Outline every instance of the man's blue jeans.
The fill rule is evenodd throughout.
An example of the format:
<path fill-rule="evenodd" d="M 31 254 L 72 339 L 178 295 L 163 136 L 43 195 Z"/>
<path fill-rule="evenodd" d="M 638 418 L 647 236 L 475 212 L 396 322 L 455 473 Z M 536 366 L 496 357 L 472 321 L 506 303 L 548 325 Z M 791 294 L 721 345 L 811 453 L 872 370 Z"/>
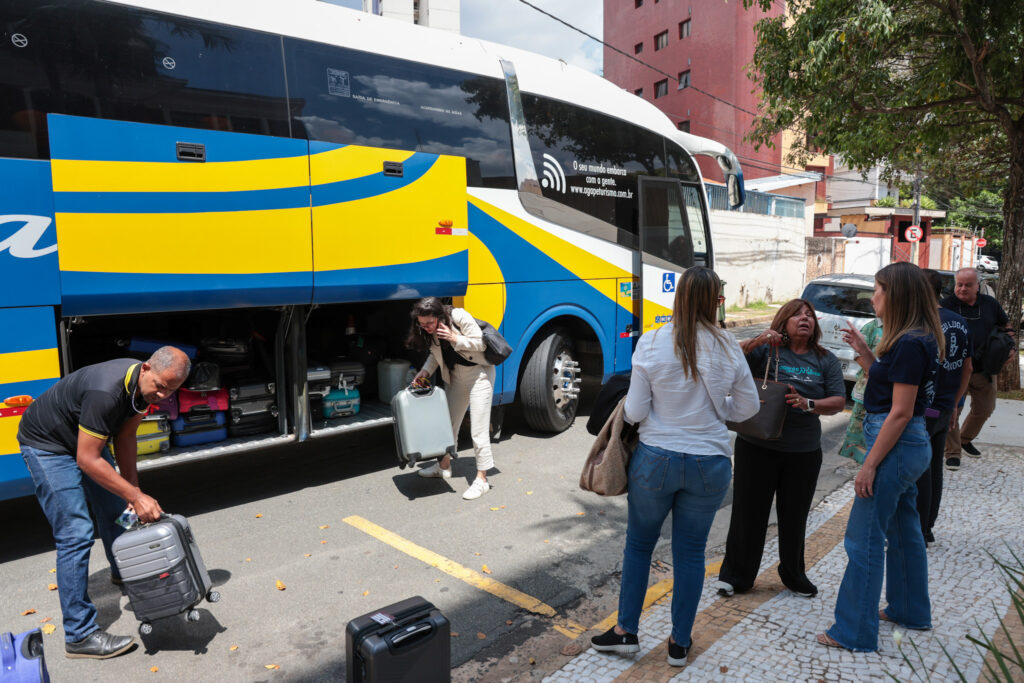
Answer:
<path fill-rule="evenodd" d="M 674 587 L 671 611 L 673 624 L 672 637 L 677 644 L 686 647 L 691 646 L 691 632 L 705 577 L 705 551 L 708 535 L 715 515 L 727 491 L 731 477 L 731 461 L 722 455 L 698 455 L 676 452 L 640 443 L 629 464 L 628 517 L 619 606 L 618 625 L 627 632 L 636 634 L 648 582 L 652 554 L 665 519 L 672 512 L 672 547 L 674 570 Z"/>
<path fill-rule="evenodd" d="M 916 482 L 928 467 L 931 455 L 930 442 L 923 417 L 914 417 L 876 471 L 872 498 L 855 498 L 846 529 L 845 541 L 848 563 L 838 594 L 835 610 L 835 622 L 827 634 L 843 646 L 854 651 L 874 651 L 878 649 L 879 607 L 884 571 L 886 581 L 887 617 L 908 629 L 931 629 L 931 617 L 925 544 L 916 507 Z M 864 421 L 864 432 L 869 452 L 877 437 L 887 414 L 866 414 Z"/>
<path fill-rule="evenodd" d="M 113 522 L 125 507 L 125 501 L 100 486 L 80 470 L 73 455 L 51 454 L 22 444 L 21 452 L 34 483 L 36 496 L 52 528 L 55 541 L 57 578 L 66 642 L 78 642 L 99 628 L 96 622 L 96 608 L 88 596 L 89 559 L 94 540 L 94 527 L 88 511 L 91 506 L 97 520 L 100 535 L 113 575 L 118 576 L 110 547 L 114 540 L 123 530 Z M 113 465 L 109 451 L 105 449 L 103 455 Z"/>

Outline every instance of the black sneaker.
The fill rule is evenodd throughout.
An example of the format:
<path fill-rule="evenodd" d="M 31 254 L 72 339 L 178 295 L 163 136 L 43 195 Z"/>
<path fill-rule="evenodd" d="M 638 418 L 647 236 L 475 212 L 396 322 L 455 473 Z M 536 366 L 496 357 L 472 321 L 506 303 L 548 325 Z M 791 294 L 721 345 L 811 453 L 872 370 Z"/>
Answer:
<path fill-rule="evenodd" d="M 802 597 L 813 598 L 818 594 L 818 589 L 810 580 L 805 577 L 798 581 L 782 581 L 786 588 L 795 594 Z"/>
<path fill-rule="evenodd" d="M 935 542 L 934 534 L 930 531 L 923 533 L 925 542 L 926 542 L 926 546 L 929 546 Z"/>
<path fill-rule="evenodd" d="M 690 648 L 681 646 L 674 642 L 670 639 L 668 643 L 668 652 L 667 661 L 669 665 L 676 667 L 686 666 L 688 654 Z"/>
<path fill-rule="evenodd" d="M 954 471 L 958 470 L 960 467 L 960 458 L 956 456 L 945 458 L 945 467 L 947 470 Z"/>
<path fill-rule="evenodd" d="M 135 639 L 131 636 L 114 636 L 99 629 L 80 641 L 65 644 L 66 658 L 81 658 L 104 659 L 114 657 L 128 651 L 135 646 Z"/>
<path fill-rule="evenodd" d="M 972 442 L 968 441 L 962 443 L 961 446 L 962 450 L 968 454 L 969 456 L 977 458 L 981 456 L 981 452 L 975 447 L 974 447 Z"/>
<path fill-rule="evenodd" d="M 617 652 L 621 654 L 632 654 L 640 651 L 637 634 L 616 634 L 614 627 L 613 627 L 601 635 L 592 637 L 591 642 L 595 650 L 606 652 Z"/>
<path fill-rule="evenodd" d="M 717 590 L 717 595 L 725 597 L 731 597 L 736 593 L 734 586 L 726 581 L 719 580 L 715 582 L 714 586 Z"/>

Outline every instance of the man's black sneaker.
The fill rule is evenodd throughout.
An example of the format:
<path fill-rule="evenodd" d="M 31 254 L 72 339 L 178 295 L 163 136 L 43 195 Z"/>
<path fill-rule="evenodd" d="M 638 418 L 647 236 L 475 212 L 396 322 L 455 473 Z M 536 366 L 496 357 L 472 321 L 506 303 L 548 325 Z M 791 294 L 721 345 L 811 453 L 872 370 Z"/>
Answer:
<path fill-rule="evenodd" d="M 104 659 L 114 657 L 130 650 L 136 644 L 133 636 L 114 636 L 99 629 L 80 641 L 65 644 L 66 658 L 81 658 Z"/>
<path fill-rule="evenodd" d="M 600 635 L 592 637 L 591 642 L 595 650 L 606 652 L 617 652 L 623 654 L 632 654 L 638 652 L 640 648 L 637 635 L 628 633 L 620 635 L 616 633 L 614 627 Z"/>
<path fill-rule="evenodd" d="M 669 665 L 677 667 L 686 666 L 689 649 L 689 647 L 683 647 L 674 642 L 670 639 L 668 643 L 668 655 L 667 660 Z"/>
<path fill-rule="evenodd" d="M 945 466 L 947 470 L 955 471 L 960 468 L 960 458 L 956 456 L 945 458 Z"/>
<path fill-rule="evenodd" d="M 962 450 L 970 456 L 977 458 L 981 456 L 981 452 L 975 447 L 974 447 L 972 442 L 968 441 L 969 442 L 963 442 L 961 445 Z"/>

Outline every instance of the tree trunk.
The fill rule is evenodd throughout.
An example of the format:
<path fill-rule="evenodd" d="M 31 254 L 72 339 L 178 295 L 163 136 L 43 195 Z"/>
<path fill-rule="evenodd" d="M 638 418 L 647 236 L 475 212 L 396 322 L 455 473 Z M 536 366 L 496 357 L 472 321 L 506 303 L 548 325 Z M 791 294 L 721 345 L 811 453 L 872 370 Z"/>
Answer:
<path fill-rule="evenodd" d="M 1020 343 L 1020 327 L 1022 312 L 1022 291 L 1024 287 L 1024 119 L 1016 120 L 1007 137 L 1010 148 L 1010 162 L 1008 182 L 1003 205 L 1004 227 L 1003 253 L 999 279 L 998 298 L 1017 334 L 1016 340 Z M 998 390 L 1003 391 L 1020 389 L 1020 355 L 1015 353 L 998 377 Z"/>

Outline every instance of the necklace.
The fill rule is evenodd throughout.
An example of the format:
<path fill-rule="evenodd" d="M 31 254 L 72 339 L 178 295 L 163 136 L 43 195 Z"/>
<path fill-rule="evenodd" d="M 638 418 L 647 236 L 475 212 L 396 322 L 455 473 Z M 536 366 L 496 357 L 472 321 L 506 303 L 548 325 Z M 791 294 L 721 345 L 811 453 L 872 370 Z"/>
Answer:
<path fill-rule="evenodd" d="M 148 410 L 148 403 L 146 408 L 142 410 L 136 409 L 137 384 L 133 390 L 131 398 L 131 406 L 133 410 L 137 414 L 145 414 Z"/>

